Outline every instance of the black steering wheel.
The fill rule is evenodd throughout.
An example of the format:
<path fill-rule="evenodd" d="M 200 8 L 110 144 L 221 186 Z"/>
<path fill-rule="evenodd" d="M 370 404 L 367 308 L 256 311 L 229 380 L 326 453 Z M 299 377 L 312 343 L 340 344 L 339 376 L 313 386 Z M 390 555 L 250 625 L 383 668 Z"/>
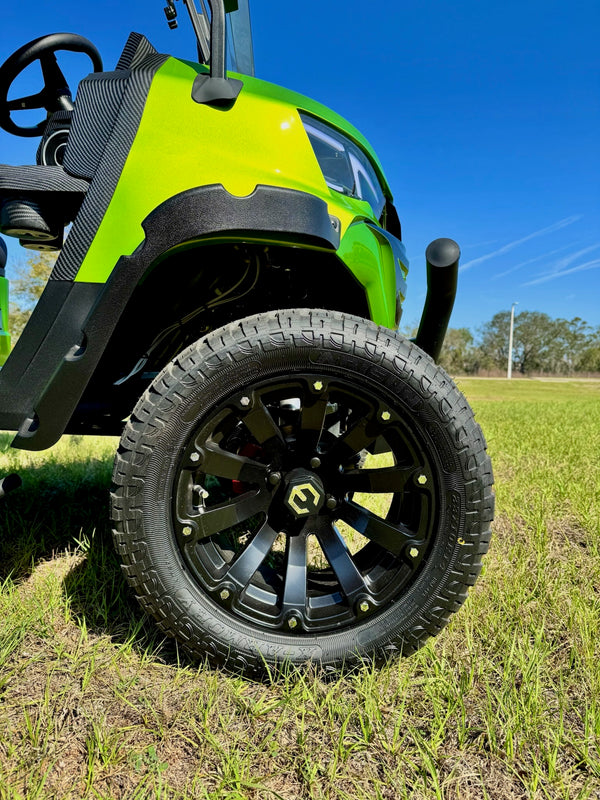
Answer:
<path fill-rule="evenodd" d="M 47 117 L 36 125 L 27 127 L 18 125 L 11 118 L 11 112 L 18 110 L 44 108 L 49 113 L 61 110 L 73 110 L 71 91 L 55 57 L 57 51 L 83 52 L 91 59 L 94 71 L 99 72 L 103 70 L 102 60 L 98 50 L 89 40 L 79 35 L 66 33 L 57 33 L 40 37 L 25 45 L 10 56 L 0 68 L 0 127 L 6 131 L 22 137 L 33 137 L 42 135 L 46 126 Z M 45 86 L 39 93 L 25 97 L 9 101 L 8 92 L 16 77 L 28 66 L 36 60 L 40 61 Z"/>

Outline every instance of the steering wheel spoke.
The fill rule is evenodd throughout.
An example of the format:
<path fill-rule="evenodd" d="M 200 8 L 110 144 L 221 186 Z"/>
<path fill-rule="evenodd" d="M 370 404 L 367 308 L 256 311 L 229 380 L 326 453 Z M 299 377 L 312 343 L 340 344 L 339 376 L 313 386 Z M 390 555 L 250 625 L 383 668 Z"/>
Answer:
<path fill-rule="evenodd" d="M 45 90 L 43 90 L 36 94 L 13 100 L 7 102 L 6 106 L 9 111 L 28 110 L 42 108 L 44 107 L 46 100 Z"/>

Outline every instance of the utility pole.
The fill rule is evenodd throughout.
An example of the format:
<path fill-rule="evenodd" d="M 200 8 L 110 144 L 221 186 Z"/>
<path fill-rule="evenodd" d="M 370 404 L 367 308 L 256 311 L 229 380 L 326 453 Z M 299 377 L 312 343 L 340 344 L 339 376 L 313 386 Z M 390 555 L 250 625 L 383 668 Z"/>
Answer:
<path fill-rule="evenodd" d="M 511 380 L 512 376 L 513 347 L 514 316 L 515 306 L 519 303 L 514 301 L 511 308 L 510 328 L 509 339 L 508 366 L 507 373 L 507 379 Z"/>

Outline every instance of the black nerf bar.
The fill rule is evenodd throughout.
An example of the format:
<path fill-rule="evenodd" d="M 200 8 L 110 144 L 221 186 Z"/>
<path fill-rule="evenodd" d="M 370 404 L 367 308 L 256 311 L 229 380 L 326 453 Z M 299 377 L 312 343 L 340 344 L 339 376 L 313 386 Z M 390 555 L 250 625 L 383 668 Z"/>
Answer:
<path fill-rule="evenodd" d="M 441 238 L 433 241 L 426 249 L 427 271 L 427 295 L 415 343 L 436 361 L 440 355 L 456 296 L 460 248 L 453 239 Z"/>

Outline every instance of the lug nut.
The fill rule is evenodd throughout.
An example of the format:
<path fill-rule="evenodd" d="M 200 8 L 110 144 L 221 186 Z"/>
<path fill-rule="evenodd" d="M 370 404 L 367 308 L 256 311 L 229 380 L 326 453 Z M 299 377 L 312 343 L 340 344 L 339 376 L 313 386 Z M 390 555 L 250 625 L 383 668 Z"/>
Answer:
<path fill-rule="evenodd" d="M 290 629 L 294 629 L 297 627 L 298 623 L 297 619 L 293 617 L 288 620 L 288 626 Z"/>
<path fill-rule="evenodd" d="M 243 396 L 240 400 L 240 404 L 244 407 L 246 407 L 250 405 L 250 398 L 247 396 Z"/>
<path fill-rule="evenodd" d="M 388 411 L 383 411 L 381 414 L 381 419 L 386 422 L 390 420 L 391 416 L 390 412 Z"/>
<path fill-rule="evenodd" d="M 226 589 L 223 589 L 220 593 L 220 597 L 223 601 L 227 600 L 230 596 L 230 592 Z"/>
<path fill-rule="evenodd" d="M 322 391 L 324 386 L 323 382 L 319 380 L 320 381 L 315 381 L 313 384 L 313 389 L 318 392 Z"/>
<path fill-rule="evenodd" d="M 276 472 L 271 472 L 268 477 L 269 483 L 274 486 L 279 484 L 280 483 L 282 478 L 281 473 L 274 471 Z"/>
<path fill-rule="evenodd" d="M 310 465 L 312 469 L 316 469 L 320 467 L 321 466 L 321 462 L 320 458 L 316 457 L 313 457 L 310 461 Z"/>
<path fill-rule="evenodd" d="M 359 607 L 362 612 L 366 612 L 369 610 L 370 606 L 368 602 L 366 601 L 362 601 L 359 606 Z"/>
<path fill-rule="evenodd" d="M 337 505 L 337 501 L 336 498 L 331 495 L 327 497 L 326 504 L 327 509 L 331 510 L 335 509 Z"/>
<path fill-rule="evenodd" d="M 193 462 L 198 462 L 200 459 L 200 455 L 198 452 L 194 451 L 195 452 L 192 452 L 190 456 L 190 460 Z"/>
<path fill-rule="evenodd" d="M 417 558 L 419 554 L 419 550 L 415 547 L 411 547 L 409 551 L 409 555 L 413 558 Z"/>
<path fill-rule="evenodd" d="M 422 474 L 418 476 L 417 481 L 420 485 L 425 485 L 427 482 L 427 476 L 423 474 Z"/>
<path fill-rule="evenodd" d="M 189 526 L 184 526 L 182 530 L 183 535 L 187 537 L 191 536 L 193 531 L 191 527 Z"/>

